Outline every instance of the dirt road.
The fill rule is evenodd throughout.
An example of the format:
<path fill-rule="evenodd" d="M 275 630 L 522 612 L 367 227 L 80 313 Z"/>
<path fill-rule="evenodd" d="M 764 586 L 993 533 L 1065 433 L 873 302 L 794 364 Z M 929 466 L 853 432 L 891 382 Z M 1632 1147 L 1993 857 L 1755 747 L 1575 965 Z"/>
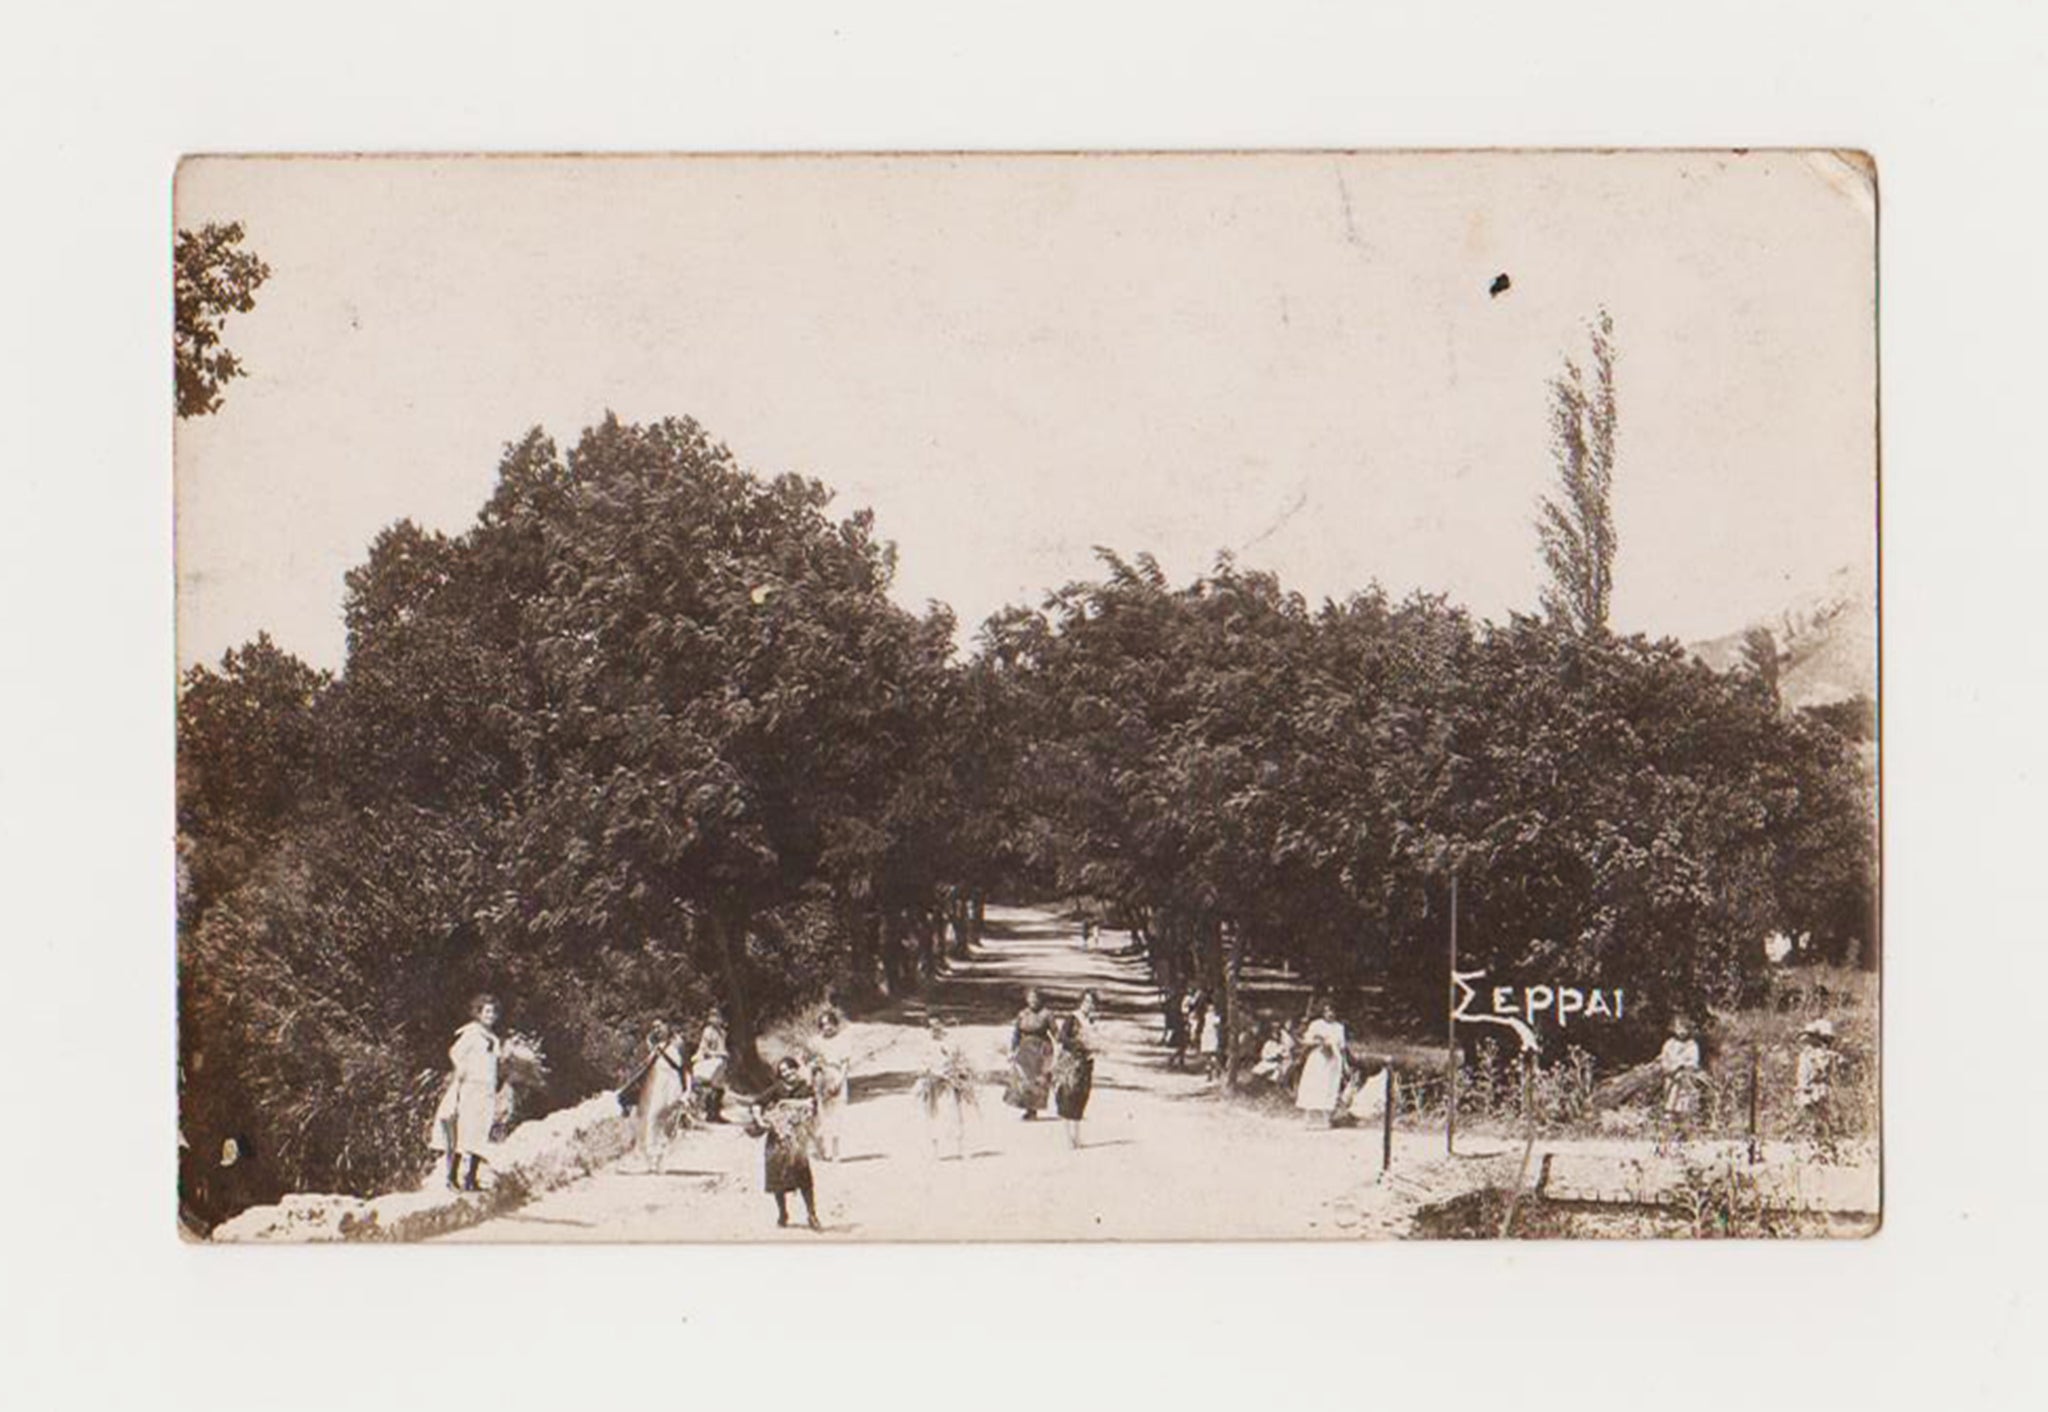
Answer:
<path fill-rule="evenodd" d="M 815 1163 L 824 1234 L 774 1227 L 774 1204 L 761 1191 L 761 1144 L 735 1124 L 682 1134 L 659 1175 L 643 1172 L 634 1157 L 490 1222 L 446 1237 L 466 1241 L 629 1240 L 828 1240 L 1321 1238 L 1397 1232 L 1411 1205 L 1397 1185 L 1381 1184 L 1378 1131 L 1310 1131 L 1293 1117 L 1220 1102 L 1198 1075 L 1169 1071 L 1158 1043 L 1157 999 L 1141 963 L 1100 949 L 1125 940 L 1113 932 L 1087 951 L 1077 929 L 1040 910 L 991 908 L 991 938 L 923 1001 L 850 1027 L 856 1061 L 841 1161 Z M 1105 1042 L 1079 1151 L 1070 1148 L 1058 1121 L 1023 1122 L 988 1085 L 968 1126 L 965 1160 L 933 1159 L 925 1117 L 910 1092 L 921 1063 L 925 1004 L 945 1014 L 978 1070 L 995 1071 L 1025 987 L 1040 985 L 1056 1009 L 1069 1008 L 1086 986 L 1101 992 Z M 1401 1147 L 1417 1162 L 1442 1138 L 1401 1135 Z"/>

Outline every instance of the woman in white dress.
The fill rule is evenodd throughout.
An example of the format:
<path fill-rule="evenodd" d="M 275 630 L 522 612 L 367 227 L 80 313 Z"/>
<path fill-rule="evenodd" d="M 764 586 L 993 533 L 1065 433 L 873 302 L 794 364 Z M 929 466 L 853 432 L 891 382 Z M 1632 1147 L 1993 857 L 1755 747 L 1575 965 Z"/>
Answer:
<path fill-rule="evenodd" d="M 432 1132 L 434 1150 L 447 1153 L 446 1182 L 450 1189 L 478 1191 L 478 1166 L 486 1157 L 497 1107 L 500 1040 L 495 1031 L 501 1012 L 496 997 L 484 993 L 471 1001 L 471 1019 L 457 1031 L 449 1055 L 452 1071 L 450 1083 L 436 1114 Z M 457 1181 L 463 1156 L 469 1157 L 466 1176 Z"/>
<path fill-rule="evenodd" d="M 1305 1054 L 1294 1106 L 1309 1115 L 1311 1125 L 1330 1126 L 1333 1113 L 1336 1108 L 1344 1074 L 1347 1037 L 1344 1026 L 1337 1020 L 1334 1004 L 1326 999 L 1320 1007 L 1319 1017 L 1308 1025 L 1301 1040 Z"/>
<path fill-rule="evenodd" d="M 928 1017 L 926 1046 L 922 1070 L 913 1088 L 914 1099 L 927 1116 L 933 1160 L 942 1158 L 942 1136 L 950 1133 L 956 1161 L 964 1158 L 966 1116 L 970 1109 L 978 1113 L 977 1077 L 963 1051 L 949 1038 L 943 1018 L 935 1014 Z"/>
<path fill-rule="evenodd" d="M 687 1092 L 686 1073 L 682 1035 L 658 1020 L 647 1037 L 648 1056 L 638 1096 L 639 1146 L 650 1173 L 661 1173 Z"/>
<path fill-rule="evenodd" d="M 818 1108 L 814 1131 L 819 1155 L 826 1161 L 837 1162 L 841 1153 L 843 1120 L 850 1092 L 850 1072 L 852 1061 L 850 1038 L 843 1028 L 837 1011 L 828 1007 L 819 1015 L 817 1035 L 811 1043 L 812 1077 Z"/>

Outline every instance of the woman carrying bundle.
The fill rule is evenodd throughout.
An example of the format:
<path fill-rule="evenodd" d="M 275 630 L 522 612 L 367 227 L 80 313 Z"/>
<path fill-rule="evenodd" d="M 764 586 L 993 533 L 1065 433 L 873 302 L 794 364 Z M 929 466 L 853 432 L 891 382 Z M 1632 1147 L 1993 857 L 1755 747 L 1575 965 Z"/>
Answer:
<path fill-rule="evenodd" d="M 850 1040 L 835 1009 L 828 1007 L 819 1015 L 817 1035 L 811 1043 L 812 1077 L 818 1104 L 817 1134 L 818 1154 L 827 1162 L 836 1162 L 841 1155 L 842 1126 L 849 1095 L 852 1058 Z"/>
<path fill-rule="evenodd" d="M 788 1226 L 787 1194 L 793 1191 L 802 1195 L 808 1227 L 815 1232 L 822 1229 L 816 1213 L 813 1175 L 808 1155 L 813 1143 L 817 1109 L 814 1091 L 796 1058 L 785 1056 L 778 1064 L 775 1084 L 749 1112 L 746 1132 L 763 1138 L 764 1188 L 774 1199 L 778 1212 L 777 1227 Z"/>
<path fill-rule="evenodd" d="M 660 1173 L 665 1163 L 665 1154 L 676 1130 L 689 1087 L 681 1034 L 659 1020 L 649 1030 L 645 1043 L 647 1052 L 636 1096 L 637 1115 L 639 1120 L 638 1146 L 649 1173 Z"/>
<path fill-rule="evenodd" d="M 956 1160 L 964 1158 L 965 1122 L 968 1109 L 978 1109 L 977 1080 L 965 1056 L 949 1039 L 943 1019 L 935 1014 L 927 1018 L 927 1047 L 923 1067 L 912 1092 L 928 1121 L 933 1158 L 940 1158 L 942 1133 L 950 1126 Z"/>
<path fill-rule="evenodd" d="M 1070 1147 L 1080 1148 L 1080 1127 L 1092 1090 L 1094 1060 L 1088 1037 L 1090 1031 L 1076 1015 L 1068 1015 L 1060 1019 L 1055 1031 L 1057 1052 L 1052 1071 L 1052 1094 L 1056 1111 L 1065 1124 Z"/>
<path fill-rule="evenodd" d="M 1024 1008 L 1013 1023 L 1010 1039 L 1009 1057 L 1012 1070 L 1004 1101 L 1022 1110 L 1023 1120 L 1034 1120 L 1047 1104 L 1050 1073 L 1053 1056 L 1052 1035 L 1053 1020 L 1046 1008 L 1039 990 L 1034 987 L 1027 990 Z"/>

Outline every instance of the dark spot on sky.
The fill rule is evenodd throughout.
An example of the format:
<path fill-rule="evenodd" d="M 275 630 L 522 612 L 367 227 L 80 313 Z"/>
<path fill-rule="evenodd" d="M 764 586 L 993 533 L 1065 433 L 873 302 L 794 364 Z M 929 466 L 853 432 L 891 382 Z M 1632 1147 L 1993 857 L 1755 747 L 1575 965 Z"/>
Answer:
<path fill-rule="evenodd" d="M 1489 296 L 1497 297 L 1511 288 L 1511 281 L 1509 275 L 1504 272 L 1496 275 L 1489 288 Z"/>

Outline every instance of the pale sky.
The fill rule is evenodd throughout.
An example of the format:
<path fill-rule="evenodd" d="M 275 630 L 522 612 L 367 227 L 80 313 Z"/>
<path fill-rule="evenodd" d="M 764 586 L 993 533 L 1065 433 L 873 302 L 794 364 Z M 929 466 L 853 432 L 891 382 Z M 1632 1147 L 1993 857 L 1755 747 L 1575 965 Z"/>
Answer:
<path fill-rule="evenodd" d="M 762 474 L 797 470 L 836 487 L 838 514 L 869 506 L 901 552 L 897 597 L 952 604 L 967 638 L 989 612 L 1096 570 L 1091 545 L 1153 551 L 1179 582 L 1227 548 L 1316 600 L 1366 586 L 1441 591 L 1487 618 L 1535 607 L 1541 582 L 1534 507 L 1551 482 L 1546 384 L 1604 304 L 1619 348 L 1615 627 L 1698 640 L 1776 612 L 1845 567 L 1867 583 L 1875 567 L 1874 201 L 1856 168 L 1830 156 L 1786 154 L 1498 154 L 1100 157 L 192 160 L 179 174 L 177 224 L 239 219 L 272 272 L 253 313 L 229 319 L 225 340 L 249 368 L 216 415 L 177 425 L 179 662 L 211 661 L 261 630 L 317 666 L 342 664 L 342 575 L 393 520 L 460 533 L 489 495 L 502 447 L 538 423 L 565 448 L 609 407 L 631 421 L 690 414 Z"/>

